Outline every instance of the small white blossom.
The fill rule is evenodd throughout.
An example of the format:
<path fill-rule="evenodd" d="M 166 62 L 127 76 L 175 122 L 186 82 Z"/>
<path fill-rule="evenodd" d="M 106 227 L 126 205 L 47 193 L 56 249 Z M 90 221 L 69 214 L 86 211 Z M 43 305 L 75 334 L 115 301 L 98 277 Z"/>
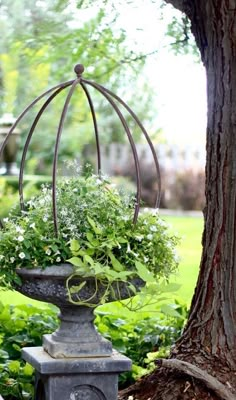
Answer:
<path fill-rule="evenodd" d="M 19 237 L 18 235 L 17 241 L 22 242 L 24 241 L 24 238 L 21 234 Z"/>
<path fill-rule="evenodd" d="M 0 255 L 0 260 L 4 259 L 4 255 Z"/>
<path fill-rule="evenodd" d="M 58 256 L 56 259 L 56 262 L 60 262 L 61 260 L 60 256 L 59 258 Z"/>
<path fill-rule="evenodd" d="M 16 232 L 23 234 L 25 231 L 24 229 L 19 226 L 16 226 Z"/>
<path fill-rule="evenodd" d="M 48 218 L 48 216 L 46 215 L 44 216 L 43 217 L 43 222 L 47 222 Z"/>
<path fill-rule="evenodd" d="M 45 200 L 46 199 L 43 198 L 39 199 L 39 204 L 40 206 L 44 206 L 45 204 Z"/>
<path fill-rule="evenodd" d="M 13 263 L 14 263 L 15 259 L 15 257 L 10 257 L 10 262 Z"/>
<path fill-rule="evenodd" d="M 153 226 L 150 226 L 150 231 L 155 232 L 157 232 L 157 227 L 155 225 L 151 225 Z"/>
<path fill-rule="evenodd" d="M 136 241 L 137 239 L 140 243 L 143 239 L 143 235 L 136 235 L 135 237 Z"/>
<path fill-rule="evenodd" d="M 7 223 L 9 220 L 8 216 L 7 218 L 6 216 L 4 219 L 3 217 L 3 222 Z"/>
<path fill-rule="evenodd" d="M 63 216 L 67 216 L 68 214 L 67 210 L 65 209 L 64 208 L 61 212 L 62 217 Z"/>
<path fill-rule="evenodd" d="M 30 226 L 30 228 L 34 229 L 35 227 L 35 223 L 31 223 Z"/>
<path fill-rule="evenodd" d="M 159 214 L 159 208 L 154 209 L 152 211 L 152 215 L 154 216 Z"/>
<path fill-rule="evenodd" d="M 152 234 L 148 234 L 147 237 L 148 240 L 152 240 L 153 239 L 153 235 Z"/>
<path fill-rule="evenodd" d="M 25 253 L 24 252 L 20 252 L 22 253 L 19 253 L 19 257 L 22 259 L 26 258 L 25 257 Z"/>
<path fill-rule="evenodd" d="M 47 248 L 45 252 L 47 255 L 51 255 L 52 253 L 51 249 L 49 248 Z"/>

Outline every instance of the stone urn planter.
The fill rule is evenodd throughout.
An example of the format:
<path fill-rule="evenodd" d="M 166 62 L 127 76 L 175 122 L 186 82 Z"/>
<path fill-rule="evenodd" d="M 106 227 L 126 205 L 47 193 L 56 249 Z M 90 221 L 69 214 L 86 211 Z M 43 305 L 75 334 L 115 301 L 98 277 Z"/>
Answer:
<path fill-rule="evenodd" d="M 33 112 L 33 108 L 42 97 L 47 97 L 37 113 L 30 128 L 23 147 L 19 173 L 19 207 L 0 223 L 0 283 L 7 288 L 12 287 L 28 297 L 56 305 L 60 310 L 60 326 L 56 331 L 43 337 L 43 347 L 23 348 L 23 358 L 36 369 L 36 380 L 35 387 L 37 400 L 117 400 L 118 388 L 118 374 L 131 369 L 131 360 L 113 350 L 111 343 L 97 332 L 94 325 L 94 310 L 100 304 L 132 297 L 145 283 L 148 290 L 157 280 L 167 278 L 176 269 L 177 263 L 175 255 L 176 236 L 168 234 L 166 224 L 160 219 L 157 211 L 159 204 L 161 191 L 159 166 L 155 149 L 142 123 L 124 101 L 105 87 L 82 77 L 84 67 L 79 64 L 74 67 L 76 78 L 59 84 L 41 94 L 22 112 L 0 146 L 0 159 L 18 124 L 27 112 Z M 136 173 L 136 192 L 131 194 L 117 188 L 109 178 L 102 174 L 100 138 L 95 109 L 90 93 L 90 88 L 94 89 L 106 99 L 119 119 L 130 146 Z M 69 176 L 58 177 L 60 145 L 61 136 L 71 99 L 78 87 L 87 99 L 92 118 L 92 128 L 96 141 L 97 168 L 90 166 L 81 166 L 73 163 Z M 55 143 L 52 160 L 52 182 L 42 187 L 40 193 L 28 200 L 24 197 L 24 175 L 29 147 L 38 123 L 49 105 L 58 94 L 68 87 L 68 90 L 55 137 Z M 154 206 L 155 210 L 139 212 L 141 203 L 141 165 L 131 129 L 123 113 L 124 109 L 133 120 L 149 145 L 152 155 L 157 178 L 157 192 Z M 149 296 L 153 296 L 154 291 L 150 289 Z"/>
<path fill-rule="evenodd" d="M 69 282 L 69 286 L 83 286 L 80 290 L 72 294 L 72 298 L 76 304 L 73 304 L 68 297 L 67 279 L 73 274 L 73 266 L 67 263 L 48 267 L 43 270 L 38 268 L 32 269 L 21 268 L 17 271 L 22 283 L 16 287 L 17 291 L 33 299 L 51 303 L 59 307 L 60 311 L 59 317 L 60 321 L 60 326 L 54 333 L 43 336 L 43 348 L 54 358 L 89 357 L 100 357 L 111 356 L 112 352 L 112 346 L 111 342 L 101 336 L 96 330 L 94 323 L 94 311 L 106 291 L 106 286 L 92 278 L 83 279 L 75 278 Z M 123 282 L 113 282 L 113 290 L 109 292 L 107 302 L 129 298 L 131 294 L 127 283 Z M 143 284 L 142 279 L 133 279 L 132 283 L 138 290 Z"/>

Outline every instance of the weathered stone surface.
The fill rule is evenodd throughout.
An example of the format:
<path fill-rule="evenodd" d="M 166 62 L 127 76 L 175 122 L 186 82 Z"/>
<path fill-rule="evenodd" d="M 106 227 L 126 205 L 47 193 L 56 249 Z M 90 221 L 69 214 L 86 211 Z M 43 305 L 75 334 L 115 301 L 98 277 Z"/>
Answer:
<path fill-rule="evenodd" d="M 17 290 L 25 295 L 34 299 L 48 302 L 57 305 L 58 307 L 67 305 L 71 305 L 66 287 L 66 280 L 74 271 L 74 270 L 71 264 L 61 264 L 59 265 L 51 266 L 44 269 L 36 268 L 31 269 L 23 268 L 18 270 L 17 273 L 20 277 L 23 283 L 15 288 Z M 98 286 L 97 286 L 94 278 L 89 278 L 85 279 L 81 278 L 75 278 L 71 281 L 71 285 L 79 285 L 83 282 L 86 282 L 85 286 L 77 293 L 73 293 L 73 300 L 78 302 L 81 301 L 92 303 L 96 307 L 106 290 L 106 286 L 98 282 Z M 133 293 L 128 289 L 128 285 L 123 282 L 117 282 L 113 284 L 113 292 L 107 297 L 107 303 L 118 299 L 122 299 L 129 298 Z M 132 283 L 137 289 L 144 284 L 141 279 L 132 279 Z"/>
<path fill-rule="evenodd" d="M 36 347 L 32 348 L 24 348 L 22 354 L 24 359 L 32 365 L 36 370 L 36 400 L 117 400 L 118 392 L 118 374 L 131 369 L 131 360 L 124 356 L 114 351 L 110 357 L 101 357 L 70 359 L 54 359 L 45 352 L 42 347 Z"/>
<path fill-rule="evenodd" d="M 43 339 L 43 347 L 53 358 L 77 357 L 110 356 L 112 352 L 112 347 L 111 343 L 97 332 L 93 322 L 94 318 L 93 312 L 107 288 L 102 284 L 97 284 L 93 278 L 89 279 L 73 279 L 73 285 L 79 285 L 83 282 L 86 283 L 79 292 L 73 294 L 75 300 L 79 300 L 86 302 L 88 300 L 89 304 L 74 304 L 69 301 L 66 285 L 66 280 L 74 271 L 72 265 L 68 264 L 60 264 L 62 265 L 48 267 L 44 270 L 40 269 L 20 269 L 18 273 L 23 283 L 16 289 L 20 292 L 32 298 L 52 303 L 60 308 L 60 315 L 59 313 L 60 324 L 59 328 L 51 335 L 45 335 Z M 108 300 L 111 301 L 117 298 L 123 299 L 129 297 L 131 293 L 128 289 L 128 285 L 123 282 L 116 282 L 113 287 L 113 295 L 108 296 Z M 131 282 L 138 287 L 142 284 L 142 280 L 138 279 Z"/>

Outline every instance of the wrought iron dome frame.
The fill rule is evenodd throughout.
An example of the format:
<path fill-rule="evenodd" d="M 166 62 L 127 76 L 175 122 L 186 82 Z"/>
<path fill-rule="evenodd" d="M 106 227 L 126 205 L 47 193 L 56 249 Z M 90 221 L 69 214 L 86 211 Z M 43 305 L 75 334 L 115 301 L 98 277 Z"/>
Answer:
<path fill-rule="evenodd" d="M 158 187 L 156 197 L 154 208 L 158 208 L 160 203 L 161 191 L 161 179 L 158 159 L 152 142 L 145 128 L 137 116 L 132 110 L 121 98 L 111 91 L 103 86 L 93 81 L 83 78 L 84 66 L 78 63 L 74 68 L 77 77 L 75 79 L 60 83 L 44 92 L 32 101 L 23 111 L 18 117 L 6 136 L 0 147 L 0 158 L 2 154 L 10 136 L 24 116 L 43 98 L 48 96 L 46 100 L 38 111 L 29 131 L 22 151 L 19 173 L 19 197 L 21 210 L 25 210 L 24 201 L 23 185 L 24 179 L 24 171 L 28 149 L 36 127 L 41 117 L 46 109 L 53 100 L 60 92 L 69 87 L 71 87 L 66 97 L 60 118 L 56 136 L 53 160 L 52 175 L 52 205 L 54 228 L 55 234 L 57 237 L 59 232 L 57 213 L 56 188 L 57 172 L 58 158 L 60 141 L 64 124 L 71 98 L 77 86 L 80 85 L 86 96 L 89 106 L 91 112 L 96 143 L 97 161 L 97 166 L 98 174 L 101 174 L 101 155 L 99 135 L 96 113 L 92 99 L 87 86 L 91 86 L 103 95 L 116 113 L 128 138 L 129 143 L 131 148 L 135 166 L 137 191 L 136 194 L 136 200 L 134 210 L 133 223 L 136 223 L 140 209 L 141 197 L 141 174 L 139 158 L 134 140 L 132 134 L 125 118 L 119 106 L 123 106 L 128 112 L 139 127 L 145 138 L 150 148 L 155 166 Z M 0 219 L 0 227 L 4 226 Z M 117 101 L 121 105 L 117 106 Z"/>

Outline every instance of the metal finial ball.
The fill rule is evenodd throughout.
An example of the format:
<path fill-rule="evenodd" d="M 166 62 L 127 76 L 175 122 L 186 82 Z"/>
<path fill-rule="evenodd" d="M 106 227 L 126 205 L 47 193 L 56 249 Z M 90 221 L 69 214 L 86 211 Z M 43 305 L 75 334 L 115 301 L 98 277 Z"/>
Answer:
<path fill-rule="evenodd" d="M 75 64 L 74 70 L 77 76 L 81 76 L 84 71 L 84 66 L 81 64 L 77 64 L 76 66 Z"/>

